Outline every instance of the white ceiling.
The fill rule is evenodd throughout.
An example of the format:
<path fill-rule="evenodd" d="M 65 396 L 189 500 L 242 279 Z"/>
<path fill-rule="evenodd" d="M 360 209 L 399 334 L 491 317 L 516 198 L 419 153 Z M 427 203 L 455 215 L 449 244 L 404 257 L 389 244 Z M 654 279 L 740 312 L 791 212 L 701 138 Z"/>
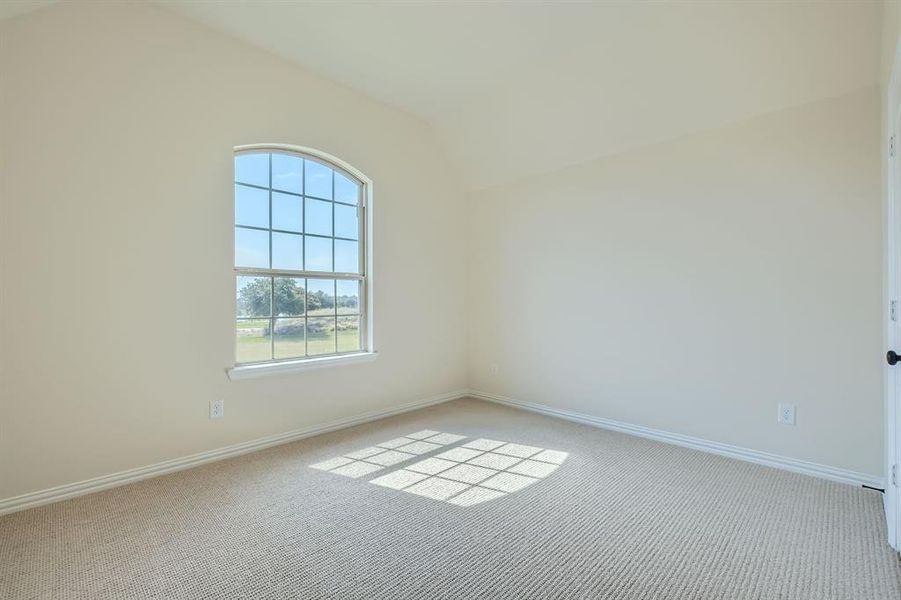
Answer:
<path fill-rule="evenodd" d="M 878 2 L 581 2 L 349 2 L 157 0 L 170 9 L 305 66 L 318 73 L 413 114 L 430 123 L 469 188 L 479 188 L 526 177 L 761 114 L 846 93 L 878 82 L 882 5 Z"/>

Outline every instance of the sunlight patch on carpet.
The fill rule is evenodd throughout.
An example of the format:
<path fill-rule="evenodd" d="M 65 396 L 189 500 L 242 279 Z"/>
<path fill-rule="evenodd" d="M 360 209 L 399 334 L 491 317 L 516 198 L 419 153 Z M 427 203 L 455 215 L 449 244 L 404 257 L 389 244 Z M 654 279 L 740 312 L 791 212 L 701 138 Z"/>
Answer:
<path fill-rule="evenodd" d="M 567 452 L 515 443 L 481 438 L 449 449 L 443 447 L 464 440 L 466 436 L 429 430 L 423 430 L 310 465 L 312 468 L 352 478 L 359 478 L 377 473 L 388 467 L 395 467 L 392 471 L 379 474 L 368 483 L 462 506 L 472 506 L 519 491 L 550 475 L 567 459 Z M 419 456 L 432 453 L 424 459 Z"/>

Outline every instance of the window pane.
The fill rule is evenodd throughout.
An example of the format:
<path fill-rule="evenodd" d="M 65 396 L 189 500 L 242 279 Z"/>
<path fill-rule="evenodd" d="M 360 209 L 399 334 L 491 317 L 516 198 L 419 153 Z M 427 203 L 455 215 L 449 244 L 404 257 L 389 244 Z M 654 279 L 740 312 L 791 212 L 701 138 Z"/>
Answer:
<path fill-rule="evenodd" d="M 304 314 L 305 300 L 304 279 L 298 278 L 276 277 L 275 280 L 274 298 L 275 304 L 275 314 L 278 316 L 299 316 Z"/>
<path fill-rule="evenodd" d="M 337 324 L 337 352 L 346 352 L 360 350 L 360 340 L 359 317 L 338 317 Z"/>
<path fill-rule="evenodd" d="M 337 310 L 338 314 L 355 314 L 359 313 L 359 282 L 355 280 L 337 280 Z"/>
<path fill-rule="evenodd" d="M 281 193 L 272 192 L 272 228 L 289 231 L 302 232 L 303 209 L 302 206 L 303 199 L 299 197 Z"/>
<path fill-rule="evenodd" d="M 328 238 L 318 238 L 310 236 L 305 236 L 305 258 L 307 271 L 332 271 L 332 239 Z"/>
<path fill-rule="evenodd" d="M 335 271 L 345 273 L 355 273 L 359 272 L 358 242 L 354 242 L 341 240 L 335 240 Z"/>
<path fill-rule="evenodd" d="M 333 171 L 327 167 L 317 162 L 310 160 L 305 160 L 305 195 L 332 200 L 332 175 Z"/>
<path fill-rule="evenodd" d="M 302 244 L 303 236 L 294 234 L 272 232 L 272 269 L 302 270 Z"/>
<path fill-rule="evenodd" d="M 307 354 L 312 355 L 331 354 L 336 352 L 336 332 L 335 317 L 329 318 L 309 318 L 307 321 Z"/>
<path fill-rule="evenodd" d="M 271 281 L 270 277 L 241 276 L 237 278 L 237 317 L 269 317 L 271 313 Z"/>
<path fill-rule="evenodd" d="M 235 170 L 235 181 L 269 188 L 269 157 L 268 153 L 249 153 L 236 155 L 234 160 Z"/>
<path fill-rule="evenodd" d="M 238 363 L 257 362 L 271 360 L 270 319 L 254 319 L 252 320 L 238 320 L 236 327 L 236 359 Z"/>
<path fill-rule="evenodd" d="M 354 240 L 358 239 L 358 217 L 357 212 L 358 210 L 356 206 L 347 206 L 339 204 L 334 205 L 335 236 Z"/>
<path fill-rule="evenodd" d="M 269 232 L 235 227 L 235 266 L 240 267 L 269 268 Z"/>
<path fill-rule="evenodd" d="M 269 195 L 268 191 L 236 184 L 235 189 L 235 224 L 256 227 L 269 228 Z"/>
<path fill-rule="evenodd" d="M 286 151 L 273 150 L 238 154 L 234 157 L 235 181 L 235 267 L 259 270 L 259 274 L 236 276 L 236 362 L 244 364 L 357 351 L 361 350 L 362 298 L 362 281 L 336 278 L 333 272 L 360 273 L 363 267 L 360 256 L 361 198 L 364 186 L 351 176 L 340 173 L 324 162 L 295 155 Z M 321 272 L 322 277 L 280 277 L 264 275 L 268 269 Z"/>
<path fill-rule="evenodd" d="M 333 315 L 335 310 L 334 302 L 335 298 L 335 280 L 331 279 L 311 279 L 307 279 L 307 305 L 308 315 L 314 316 L 329 315 Z"/>
<path fill-rule="evenodd" d="M 292 318 L 286 319 L 283 318 L 275 320 L 274 339 L 274 358 L 279 359 L 302 357 L 305 355 L 305 336 L 304 332 L 305 326 L 303 318 Z"/>
<path fill-rule="evenodd" d="M 329 202 L 306 198 L 306 228 L 305 232 L 319 235 L 332 236 L 332 208 L 333 204 Z"/>
<path fill-rule="evenodd" d="M 297 156 L 274 153 L 272 155 L 272 188 L 285 191 L 302 194 L 303 159 Z"/>
<path fill-rule="evenodd" d="M 334 191 L 336 201 L 351 204 L 358 204 L 359 194 L 359 188 L 358 184 L 340 173 L 335 172 Z"/>

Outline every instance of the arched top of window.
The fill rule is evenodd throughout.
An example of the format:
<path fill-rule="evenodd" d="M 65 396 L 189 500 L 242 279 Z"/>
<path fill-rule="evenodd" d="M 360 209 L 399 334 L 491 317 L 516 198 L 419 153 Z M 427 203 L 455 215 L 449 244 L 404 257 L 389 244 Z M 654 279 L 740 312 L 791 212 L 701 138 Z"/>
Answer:
<path fill-rule="evenodd" d="M 371 188 L 371 181 L 360 171 L 342 159 L 312 148 L 282 144 L 254 144 L 235 147 L 235 181 L 243 180 L 253 185 L 260 185 L 267 179 L 263 163 L 268 155 L 274 155 L 271 181 L 273 189 L 312 196 L 346 203 L 350 203 L 351 183 L 365 191 Z M 335 173 L 335 196 L 327 198 L 328 192 L 325 188 L 330 171 Z M 297 173 L 297 166 L 310 164 L 309 181 L 304 177 L 305 173 Z M 360 199 L 366 205 L 366 197 Z M 306 188 L 309 183 L 309 189 L 302 189 L 297 186 Z"/>

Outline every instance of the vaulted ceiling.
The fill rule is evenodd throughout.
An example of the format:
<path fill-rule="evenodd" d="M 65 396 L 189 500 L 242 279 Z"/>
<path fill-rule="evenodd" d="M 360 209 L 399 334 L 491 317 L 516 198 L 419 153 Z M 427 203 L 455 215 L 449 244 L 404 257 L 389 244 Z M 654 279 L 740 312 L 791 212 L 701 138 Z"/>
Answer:
<path fill-rule="evenodd" d="M 877 2 L 537 2 L 212 2 L 158 0 L 165 7 L 276 54 L 388 104 L 404 109 L 430 124 L 468 188 L 480 188 L 542 173 L 765 113 L 850 92 L 878 82 L 882 4 Z"/>

